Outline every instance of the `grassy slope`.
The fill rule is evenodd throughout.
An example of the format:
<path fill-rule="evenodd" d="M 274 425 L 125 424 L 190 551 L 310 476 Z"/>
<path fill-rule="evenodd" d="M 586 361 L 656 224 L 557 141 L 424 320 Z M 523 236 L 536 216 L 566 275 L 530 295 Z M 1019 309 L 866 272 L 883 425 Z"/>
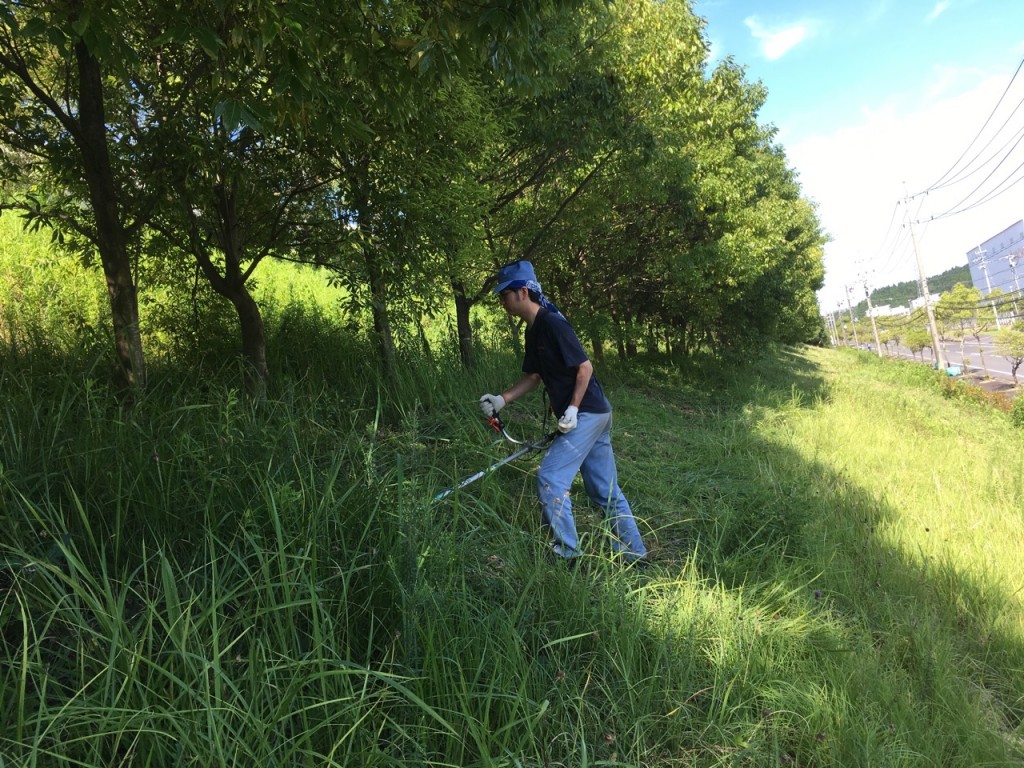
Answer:
<path fill-rule="evenodd" d="M 2 556 L 23 563 L 66 527 L 72 535 L 66 562 L 8 570 L 0 584 L 3 664 L 0 739 L 0 761 L 85 764 L 390 765 L 1018 765 L 1023 758 L 1024 636 L 1020 619 L 1021 439 L 1002 415 L 944 398 L 926 370 L 850 353 L 805 350 L 783 353 L 740 374 L 711 368 L 609 367 L 603 376 L 616 409 L 616 445 L 624 487 L 646 527 L 657 565 L 644 573 L 622 572 L 601 558 L 597 515 L 580 505 L 580 526 L 592 546 L 590 573 L 569 572 L 547 560 L 538 534 L 528 461 L 511 465 L 440 505 L 427 503 L 436 491 L 499 456 L 475 420 L 474 396 L 514 375 L 515 360 L 497 357 L 471 377 L 410 368 L 392 427 L 381 423 L 372 382 L 350 365 L 361 353 L 319 341 L 315 349 L 330 377 L 310 374 L 256 409 L 216 386 L 203 395 L 156 386 L 131 415 L 118 414 L 91 377 L 37 377 L 10 364 L 0 374 L 1 391 L 12 393 L 0 453 L 0 515 L 11 534 Z M 527 403 L 508 409 L 513 430 L 538 430 Z"/>
<path fill-rule="evenodd" d="M 782 754 L 811 750 L 816 760 L 845 765 L 946 765 L 1015 764 L 1020 758 L 1024 651 L 1019 592 L 1023 583 L 1018 564 L 1022 546 L 1020 434 L 1009 428 L 1005 416 L 976 405 L 949 400 L 929 371 L 909 364 L 881 363 L 871 356 L 808 350 L 783 355 L 784 369 L 761 364 L 753 377 L 725 385 L 705 403 L 697 396 L 674 407 L 689 412 L 657 429 L 655 452 L 675 462 L 641 461 L 659 498 L 656 507 L 677 508 L 695 541 L 695 560 L 708 584 L 724 583 L 741 594 L 784 593 L 790 611 L 807 599 L 809 611 L 788 634 L 783 658 L 763 659 L 779 675 L 758 692 L 769 701 L 791 687 L 805 734 L 813 731 L 816 741 Z M 672 394 L 657 397 L 672 411 Z M 643 458 L 652 445 L 632 451 Z"/>

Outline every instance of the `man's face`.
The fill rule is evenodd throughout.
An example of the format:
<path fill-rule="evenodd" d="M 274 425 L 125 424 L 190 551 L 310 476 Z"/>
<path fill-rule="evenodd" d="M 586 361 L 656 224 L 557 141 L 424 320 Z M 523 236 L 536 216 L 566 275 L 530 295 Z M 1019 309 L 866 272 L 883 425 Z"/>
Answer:
<path fill-rule="evenodd" d="M 509 315 L 520 316 L 522 309 L 522 302 L 528 299 L 528 290 L 524 287 L 516 289 L 505 289 L 498 294 L 498 300 Z"/>

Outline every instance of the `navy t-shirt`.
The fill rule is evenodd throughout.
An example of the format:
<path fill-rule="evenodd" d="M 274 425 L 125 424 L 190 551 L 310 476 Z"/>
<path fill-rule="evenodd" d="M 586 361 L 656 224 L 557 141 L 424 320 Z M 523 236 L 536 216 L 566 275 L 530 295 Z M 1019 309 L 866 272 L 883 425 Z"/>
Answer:
<path fill-rule="evenodd" d="M 523 372 L 539 374 L 548 393 L 555 415 L 560 418 L 570 403 L 575 386 L 578 366 L 589 359 L 573 329 L 564 317 L 541 307 L 532 325 L 526 331 L 526 351 L 522 368 Z M 611 411 L 611 406 L 604 394 L 597 377 L 593 374 L 579 409 L 580 412 L 607 413 Z"/>

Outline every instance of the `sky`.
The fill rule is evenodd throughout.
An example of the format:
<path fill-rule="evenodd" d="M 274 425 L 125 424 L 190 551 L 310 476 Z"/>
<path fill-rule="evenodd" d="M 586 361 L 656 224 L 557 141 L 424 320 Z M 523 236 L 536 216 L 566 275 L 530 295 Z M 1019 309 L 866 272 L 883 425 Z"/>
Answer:
<path fill-rule="evenodd" d="M 863 300 L 865 291 L 919 278 L 918 259 L 927 277 L 968 263 L 968 252 L 1024 217 L 1024 0 L 692 0 L 695 13 L 706 20 L 705 36 L 711 45 L 712 65 L 728 56 L 745 68 L 748 81 L 760 81 L 769 93 L 758 120 L 777 129 L 776 139 L 798 176 L 804 196 L 814 201 L 829 241 L 825 248 L 825 286 L 817 293 L 823 313 Z"/>

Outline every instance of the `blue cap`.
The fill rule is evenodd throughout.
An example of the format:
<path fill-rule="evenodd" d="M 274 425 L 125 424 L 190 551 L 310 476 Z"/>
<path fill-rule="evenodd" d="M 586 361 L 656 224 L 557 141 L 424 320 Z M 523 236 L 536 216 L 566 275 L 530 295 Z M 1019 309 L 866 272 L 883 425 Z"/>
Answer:
<path fill-rule="evenodd" d="M 538 283 L 532 264 L 528 261 L 520 260 L 504 265 L 497 273 L 497 283 L 493 293 L 498 293 L 510 287 L 521 287 L 531 282 Z"/>

